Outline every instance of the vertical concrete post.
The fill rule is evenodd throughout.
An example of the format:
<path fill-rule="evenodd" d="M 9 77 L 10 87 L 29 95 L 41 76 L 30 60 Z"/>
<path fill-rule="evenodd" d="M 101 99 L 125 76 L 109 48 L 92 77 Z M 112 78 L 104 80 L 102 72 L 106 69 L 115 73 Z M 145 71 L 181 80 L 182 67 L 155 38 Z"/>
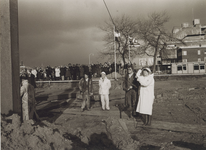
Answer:
<path fill-rule="evenodd" d="M 19 88 L 20 90 L 19 69 L 19 45 L 18 24 L 18 0 L 0 0 L 0 49 L 1 67 L 0 71 L 1 77 L 0 81 L 1 85 L 1 89 L 0 93 L 1 97 L 1 113 L 4 114 L 8 114 L 12 112 L 20 114 L 21 112 L 21 108 L 20 93 Z"/>

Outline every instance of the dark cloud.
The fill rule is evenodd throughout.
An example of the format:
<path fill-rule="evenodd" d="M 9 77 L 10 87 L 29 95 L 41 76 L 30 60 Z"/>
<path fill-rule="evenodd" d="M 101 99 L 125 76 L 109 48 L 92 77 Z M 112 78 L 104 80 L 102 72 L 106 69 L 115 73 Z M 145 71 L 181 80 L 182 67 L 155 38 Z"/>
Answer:
<path fill-rule="evenodd" d="M 94 62 L 97 61 L 98 50 L 103 49 L 104 44 L 103 40 L 104 33 L 97 27 L 105 23 L 103 22 L 110 19 L 108 13 L 102 0 L 19 0 L 19 19 L 20 51 L 20 60 L 23 60 L 26 65 L 33 66 L 37 66 L 43 64 L 58 65 L 72 63 L 88 63 L 88 54 L 93 53 L 96 55 L 91 57 Z M 206 15 L 206 5 L 205 0 L 146 0 L 105 0 L 113 17 L 125 14 L 133 18 L 138 18 L 147 16 L 150 13 L 155 11 L 157 12 L 166 10 L 170 18 L 170 22 L 166 25 L 169 30 L 174 26 L 179 26 L 184 22 L 192 23 L 193 18 L 199 18 L 202 24 L 206 24 L 205 13 Z M 193 17 L 192 15 L 192 8 L 193 10 Z"/>

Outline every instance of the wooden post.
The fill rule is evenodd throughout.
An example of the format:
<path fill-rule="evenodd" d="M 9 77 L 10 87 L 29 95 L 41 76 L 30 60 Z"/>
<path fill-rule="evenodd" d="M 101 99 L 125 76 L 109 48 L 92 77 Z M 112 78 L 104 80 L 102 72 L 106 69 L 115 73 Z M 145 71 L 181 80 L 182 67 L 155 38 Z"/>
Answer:
<path fill-rule="evenodd" d="M 13 112 L 16 113 L 20 114 L 21 112 L 20 90 L 19 67 L 19 49 L 18 16 L 18 0 L 0 0 L 0 17 L 1 15 L 0 22 L 0 49 L 1 65 L 1 69 L 0 71 L 1 77 L 0 81 L 1 85 L 1 89 L 0 93 L 1 97 L 1 113 L 4 114 L 8 114 Z"/>

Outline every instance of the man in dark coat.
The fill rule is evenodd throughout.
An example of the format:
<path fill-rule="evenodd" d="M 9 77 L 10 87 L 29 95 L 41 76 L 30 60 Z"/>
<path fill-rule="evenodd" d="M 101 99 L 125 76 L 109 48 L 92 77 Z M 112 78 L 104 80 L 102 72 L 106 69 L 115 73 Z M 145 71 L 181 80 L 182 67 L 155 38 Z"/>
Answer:
<path fill-rule="evenodd" d="M 62 80 L 66 80 L 65 79 L 66 68 L 62 66 L 60 68 L 60 75 Z"/>
<path fill-rule="evenodd" d="M 28 83 L 29 83 L 35 88 L 36 88 L 35 75 L 34 75 L 31 73 L 32 69 L 30 69 L 27 71 L 28 79 Z"/>
<path fill-rule="evenodd" d="M 71 76 L 71 80 L 75 79 L 74 78 L 73 71 L 74 73 L 73 68 L 74 67 L 70 64 L 69 63 L 69 68 Z"/>
<path fill-rule="evenodd" d="M 84 76 L 84 67 L 81 65 L 79 69 L 80 73 L 80 78 L 83 78 Z"/>
<path fill-rule="evenodd" d="M 67 80 L 71 80 L 71 75 L 69 66 L 66 67 L 66 72 L 65 77 Z"/>
<path fill-rule="evenodd" d="M 93 89 L 92 78 L 90 74 L 87 74 L 85 73 L 83 78 L 80 79 L 79 84 L 80 94 L 82 94 L 82 100 L 83 98 L 81 109 L 82 113 L 86 107 L 88 111 L 89 109 L 90 111 L 90 96 L 94 95 L 93 94 Z"/>
<path fill-rule="evenodd" d="M 137 100 L 138 96 L 139 83 L 135 77 L 136 74 L 133 72 L 133 68 L 132 66 L 128 66 L 127 71 L 127 73 L 124 80 L 123 85 L 123 89 L 125 92 L 125 105 L 126 107 L 129 112 L 129 117 L 133 116 L 131 115 L 136 115 Z"/>

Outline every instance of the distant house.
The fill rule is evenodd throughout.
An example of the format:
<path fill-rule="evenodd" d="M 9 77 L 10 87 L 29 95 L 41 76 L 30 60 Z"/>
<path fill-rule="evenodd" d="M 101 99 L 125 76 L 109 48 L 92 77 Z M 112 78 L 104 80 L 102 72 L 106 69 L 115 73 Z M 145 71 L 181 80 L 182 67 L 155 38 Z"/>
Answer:
<path fill-rule="evenodd" d="M 143 53 L 145 54 L 139 54 L 132 58 L 131 62 L 134 64 L 136 64 L 135 67 L 137 68 L 141 68 L 146 66 L 149 67 L 153 66 L 154 62 L 154 55 L 153 57 L 154 53 L 154 49 L 150 49 L 150 51 L 148 48 L 147 53 L 148 54 Z M 156 70 L 159 70 L 158 65 L 161 65 L 161 60 L 159 55 L 158 54 L 156 61 Z"/>

